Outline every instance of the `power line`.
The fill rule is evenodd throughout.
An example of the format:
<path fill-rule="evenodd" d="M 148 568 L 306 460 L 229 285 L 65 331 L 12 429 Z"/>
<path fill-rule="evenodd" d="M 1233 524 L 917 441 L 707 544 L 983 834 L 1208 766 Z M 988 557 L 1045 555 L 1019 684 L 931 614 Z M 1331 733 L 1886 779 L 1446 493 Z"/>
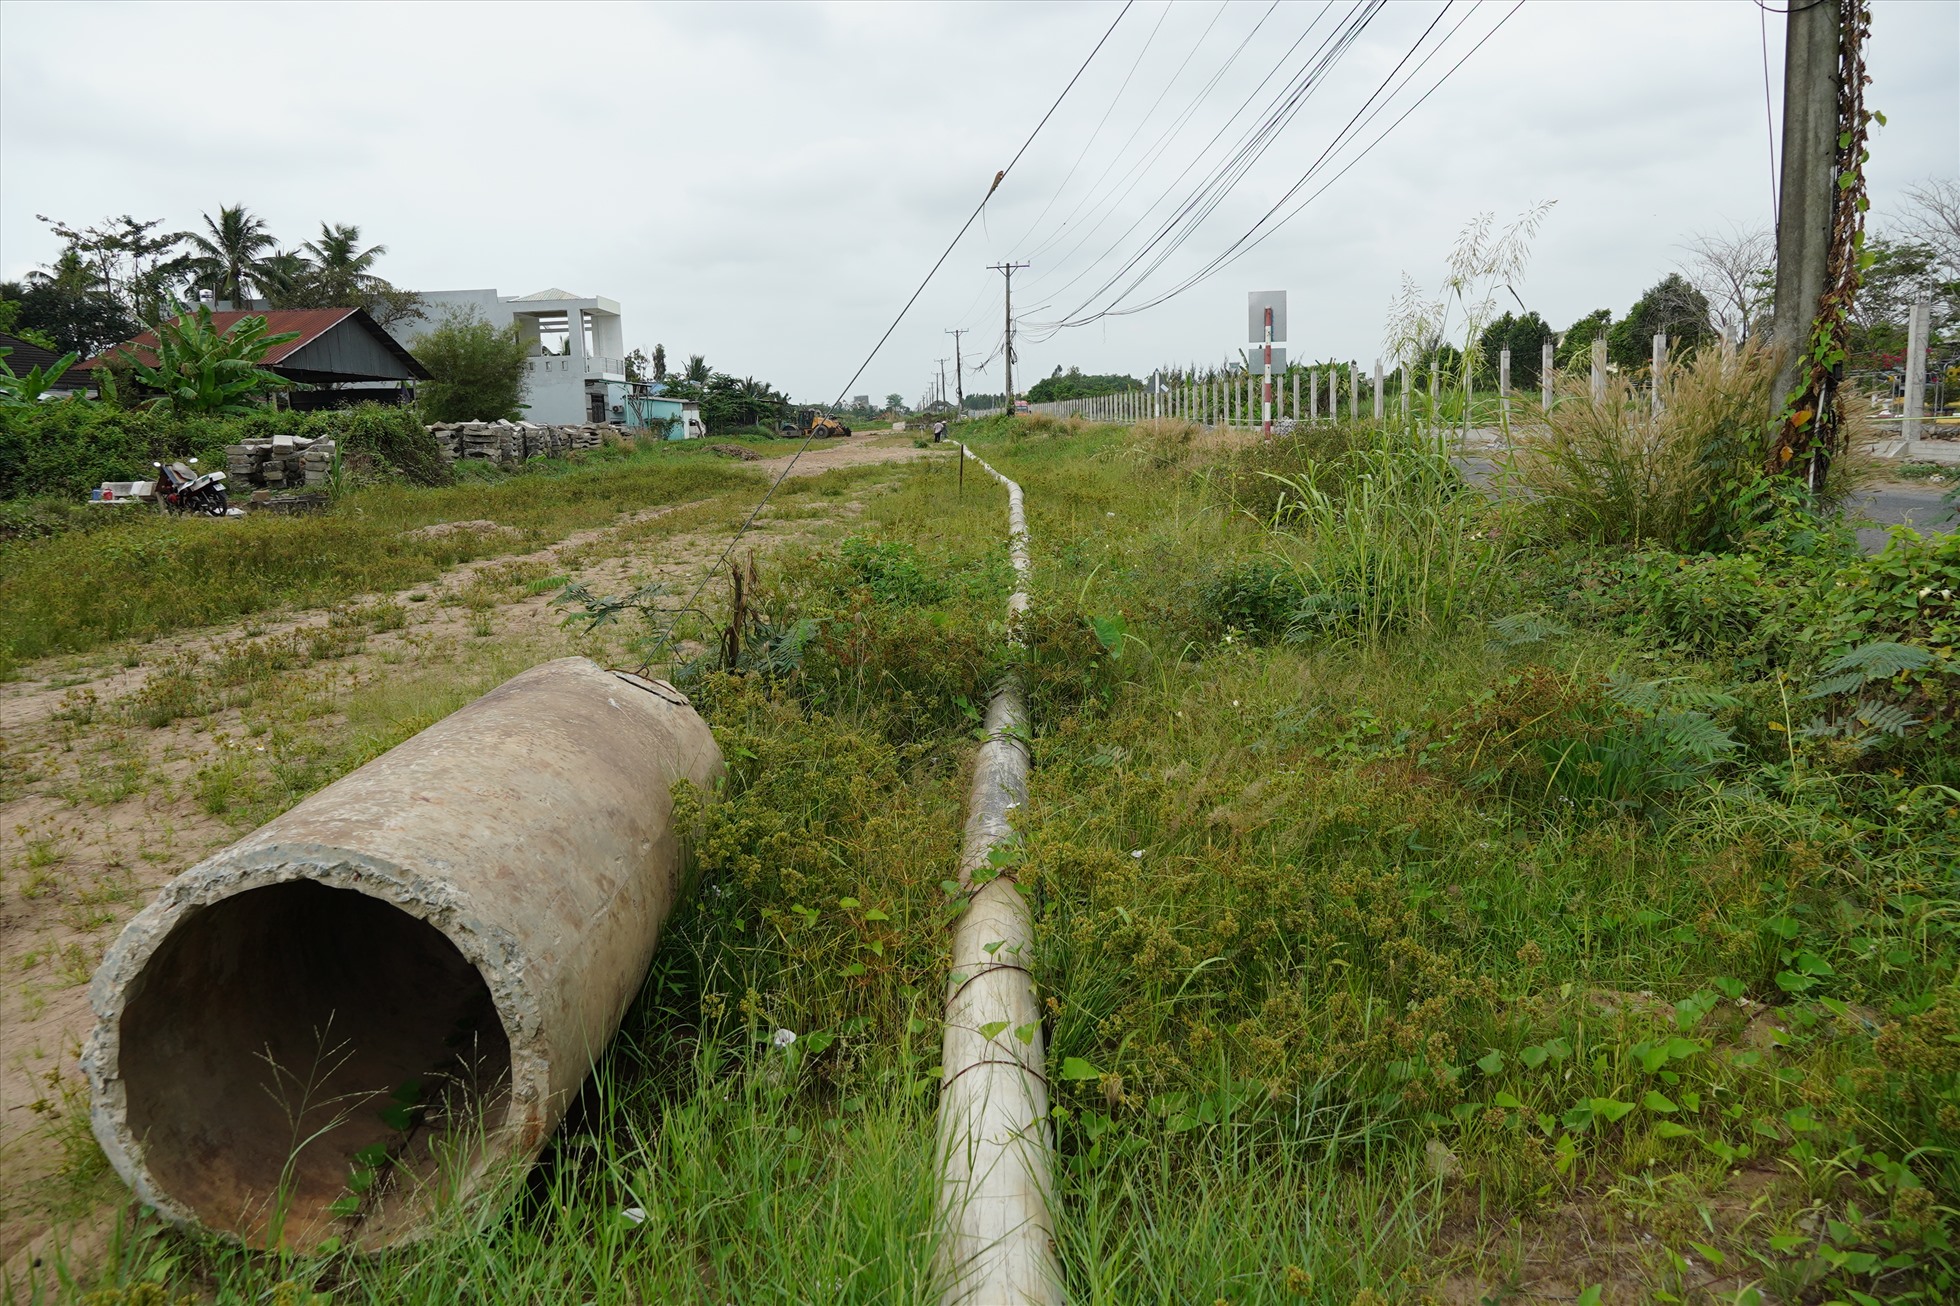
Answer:
<path fill-rule="evenodd" d="M 1120 202 L 1147 176 L 1147 170 L 1168 148 L 1174 138 L 1192 118 L 1244 52 L 1278 6 L 1276 0 L 1245 35 L 1182 114 L 1159 137 L 1157 142 L 1133 165 L 1126 179 L 1129 184 L 1109 196 L 1109 211 L 1096 221 L 1057 263 L 1065 267 L 1111 215 Z M 1327 0 L 1321 10 L 1218 128 L 1158 196 L 1106 251 L 1057 289 L 1066 289 L 1098 264 L 1152 212 L 1161 204 L 1240 117 L 1332 7 L 1332 0 Z M 1038 254 L 1062 235 L 1060 231 L 1033 253 Z"/>
<path fill-rule="evenodd" d="M 1073 177 L 1134 78 L 1137 69 L 1148 52 L 1171 9 L 1171 0 L 1166 0 L 1165 6 L 1144 42 L 1124 79 L 1096 126 L 1084 143 L 1082 149 L 1048 202 L 1022 235 L 1021 242 L 1025 240 L 1046 216 Z"/>
<path fill-rule="evenodd" d="M 1118 308 L 1124 297 L 1135 291 L 1191 233 L 1189 229 L 1100 311 L 1079 317 L 1088 302 L 1060 321 L 1047 325 L 1047 338 L 1065 327 L 1085 325 L 1107 316 L 1125 316 L 1154 308 L 1200 283 L 1256 248 L 1377 148 L 1388 135 L 1429 98 L 1513 17 L 1524 1 L 1519 0 L 1476 43 L 1388 125 L 1323 184 L 1274 222 L 1274 215 L 1296 195 L 1350 142 L 1353 129 L 1371 124 L 1456 35 L 1481 5 L 1481 0 L 1429 51 L 1401 83 L 1391 88 L 1391 84 L 1441 20 L 1441 13 L 1307 170 L 1252 226 L 1200 269 L 1169 290 L 1142 303 Z"/>
<path fill-rule="evenodd" d="M 1221 161 L 1213 165 L 1197 186 L 1158 224 L 1150 236 L 1074 310 L 1058 322 L 1047 324 L 1050 334 L 1065 326 L 1082 325 L 1102 314 L 1079 320 L 1074 316 L 1157 250 L 1141 277 L 1147 277 L 1190 238 L 1243 179 L 1288 123 L 1300 112 L 1309 97 L 1382 9 L 1381 0 L 1351 7 L 1347 17 L 1322 40 L 1307 63 L 1298 70 Z M 1165 190 L 1165 198 L 1247 107 L 1318 25 L 1319 18 L 1308 28 L 1193 160 Z M 1117 251 L 1114 245 L 1090 264 L 1092 268 Z M 1121 241 L 1142 222 L 1141 216 L 1117 241 Z"/>
<path fill-rule="evenodd" d="M 985 195 L 966 219 L 848 381 L 840 389 L 832 406 L 839 404 L 864 373 L 993 196 L 1107 42 L 1135 1 L 1127 0 L 1121 10 L 1007 164 L 997 172 Z M 716 576 L 812 440 L 818 428 L 815 424 L 717 559 L 679 610 L 684 611 L 693 607 L 708 584 Z M 671 642 L 671 628 L 640 665 L 642 675 Z"/>

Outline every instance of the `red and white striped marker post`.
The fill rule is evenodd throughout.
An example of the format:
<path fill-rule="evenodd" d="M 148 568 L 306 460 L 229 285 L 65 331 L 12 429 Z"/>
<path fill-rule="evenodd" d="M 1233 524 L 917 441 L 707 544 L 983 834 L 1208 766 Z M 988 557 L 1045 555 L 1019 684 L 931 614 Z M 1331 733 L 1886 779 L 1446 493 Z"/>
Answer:
<path fill-rule="evenodd" d="M 1270 440 L 1272 433 L 1272 356 L 1273 334 L 1273 309 L 1269 306 L 1264 309 L 1263 317 L 1264 333 L 1263 351 L 1264 359 L 1264 374 L 1262 394 L 1262 434 L 1265 439 Z"/>

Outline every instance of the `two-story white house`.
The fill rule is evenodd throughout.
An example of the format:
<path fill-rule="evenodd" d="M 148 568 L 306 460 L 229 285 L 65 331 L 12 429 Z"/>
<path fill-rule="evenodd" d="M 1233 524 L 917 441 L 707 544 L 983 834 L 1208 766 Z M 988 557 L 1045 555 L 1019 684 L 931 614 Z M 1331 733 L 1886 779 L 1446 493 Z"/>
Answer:
<path fill-rule="evenodd" d="M 503 296 L 493 289 L 419 292 L 428 306 L 425 321 L 396 324 L 390 331 L 412 349 L 414 336 L 440 323 L 448 314 L 475 310 L 477 316 L 496 328 L 515 322 L 530 351 L 525 420 L 556 425 L 608 421 L 625 424 L 634 420 L 627 401 L 631 389 L 625 371 L 625 348 L 619 303 L 604 297 L 581 297 L 556 287 L 521 296 Z"/>

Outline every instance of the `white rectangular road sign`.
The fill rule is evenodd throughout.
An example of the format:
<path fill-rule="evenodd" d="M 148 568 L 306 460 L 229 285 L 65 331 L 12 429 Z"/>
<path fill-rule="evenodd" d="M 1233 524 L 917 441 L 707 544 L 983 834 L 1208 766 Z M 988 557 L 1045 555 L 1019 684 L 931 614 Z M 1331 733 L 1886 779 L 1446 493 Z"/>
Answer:
<path fill-rule="evenodd" d="M 1287 292 L 1283 290 L 1249 292 L 1248 341 L 1257 344 L 1265 341 L 1264 326 L 1264 313 L 1269 306 L 1273 311 L 1272 338 L 1275 342 L 1285 341 L 1287 337 L 1286 311 L 1287 307 Z"/>

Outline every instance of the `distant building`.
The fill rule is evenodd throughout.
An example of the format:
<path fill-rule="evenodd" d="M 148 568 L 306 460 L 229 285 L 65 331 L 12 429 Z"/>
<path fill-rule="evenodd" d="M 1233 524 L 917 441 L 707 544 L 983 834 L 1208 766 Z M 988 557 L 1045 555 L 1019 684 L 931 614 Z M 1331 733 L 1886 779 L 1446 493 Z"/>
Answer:
<path fill-rule="evenodd" d="M 564 424 L 607 421 L 630 426 L 650 425 L 656 415 L 648 405 L 628 403 L 636 394 L 643 398 L 652 393 L 650 387 L 628 382 L 620 304 L 604 297 L 582 297 L 556 287 L 521 296 L 503 296 L 493 289 L 419 292 L 427 305 L 427 320 L 389 328 L 406 344 L 451 314 L 474 310 L 478 317 L 497 329 L 515 322 L 530 351 L 524 419 L 535 423 Z"/>

